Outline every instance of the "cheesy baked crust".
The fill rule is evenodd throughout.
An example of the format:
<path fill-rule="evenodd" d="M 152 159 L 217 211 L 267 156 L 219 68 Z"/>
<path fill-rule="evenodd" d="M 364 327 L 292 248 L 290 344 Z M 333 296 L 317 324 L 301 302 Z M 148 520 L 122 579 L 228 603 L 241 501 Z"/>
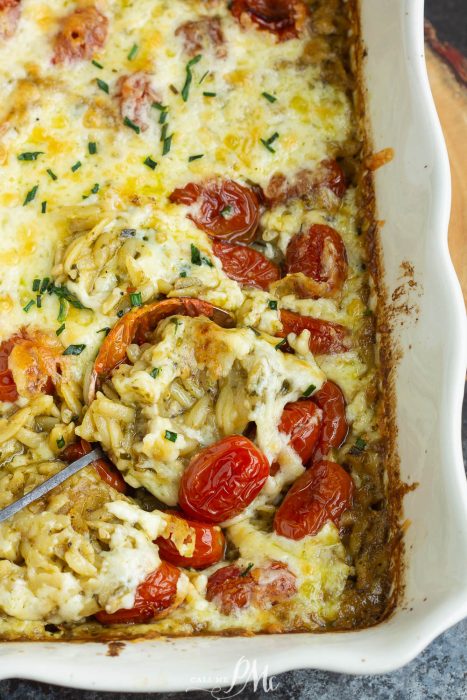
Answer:
<path fill-rule="evenodd" d="M 99 469 L 90 466 L 0 526 L 0 635 L 4 638 L 103 638 L 160 634 L 249 633 L 353 628 L 373 624 L 386 614 L 391 588 L 391 541 L 385 433 L 381 415 L 381 374 L 375 349 L 376 292 L 368 268 L 367 232 L 372 223 L 365 189 L 364 140 L 355 82 L 355 38 L 350 4 L 341 0 L 233 0 L 105 0 L 78 2 L 11 0 L 0 7 L 0 72 L 4 88 L 0 114 L 0 228 L 0 506 L 7 505 L 60 469 L 90 443 L 99 443 L 110 461 Z M 192 514 L 179 503 L 189 469 L 211 447 L 242 435 L 267 460 L 268 471 L 257 492 L 230 517 L 209 520 L 211 530 L 227 544 L 216 560 L 192 567 L 185 563 L 198 552 Z M 330 462 L 342 490 L 319 507 L 321 475 L 309 488 L 318 517 L 300 536 L 289 536 L 284 498 L 295 482 Z M 283 413 L 297 405 L 312 412 L 305 420 L 315 443 L 306 458 L 293 438 L 298 413 L 286 431 Z M 149 576 L 172 577 L 172 592 L 141 616 L 145 587 Z M 147 328 L 131 318 L 171 299 L 175 310 Z M 224 324 L 205 312 L 213 307 L 224 310 Z"/>

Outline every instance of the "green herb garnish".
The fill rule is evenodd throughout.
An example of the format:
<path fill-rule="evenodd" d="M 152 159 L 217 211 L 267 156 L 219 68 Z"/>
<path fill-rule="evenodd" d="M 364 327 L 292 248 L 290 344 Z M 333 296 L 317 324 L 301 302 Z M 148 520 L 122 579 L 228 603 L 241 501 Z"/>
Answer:
<path fill-rule="evenodd" d="M 34 300 L 30 300 L 25 306 L 24 308 L 23 306 L 23 311 L 27 313 L 28 313 L 32 306 L 34 306 L 35 303 Z"/>
<path fill-rule="evenodd" d="M 52 284 L 48 290 L 49 294 L 54 294 L 60 298 L 62 298 L 69 302 L 74 308 L 82 310 L 87 308 L 81 302 L 77 297 L 64 286 L 59 287 L 52 283 Z"/>
<path fill-rule="evenodd" d="M 123 121 L 124 125 L 125 125 L 133 130 L 136 134 L 140 134 L 141 130 L 139 126 L 132 121 L 126 116 L 125 117 Z"/>
<path fill-rule="evenodd" d="M 167 122 L 166 121 L 168 116 L 168 109 L 161 111 L 159 118 L 159 124 L 163 124 Z"/>
<path fill-rule="evenodd" d="M 36 298 L 36 304 L 38 309 L 41 308 L 42 308 L 42 297 L 41 295 L 37 295 Z"/>
<path fill-rule="evenodd" d="M 168 124 L 166 123 L 164 124 L 163 125 L 161 130 L 160 141 L 163 142 L 167 138 Z"/>
<path fill-rule="evenodd" d="M 81 161 L 78 160 L 78 161 L 71 166 L 71 170 L 72 172 L 76 172 L 82 165 Z"/>
<path fill-rule="evenodd" d="M 88 151 L 90 155 L 93 155 L 97 153 L 97 143 L 95 142 L 89 142 L 88 145 Z"/>
<path fill-rule="evenodd" d="M 41 213 L 44 214 L 46 213 L 47 207 L 47 201 L 43 201 L 41 204 Z"/>
<path fill-rule="evenodd" d="M 38 292 L 40 288 L 41 282 L 42 281 L 38 278 L 37 278 L 33 280 L 32 289 L 33 292 Z"/>
<path fill-rule="evenodd" d="M 199 266 L 202 264 L 200 250 L 193 244 L 191 244 L 191 260 L 192 264 Z"/>
<path fill-rule="evenodd" d="M 188 161 L 188 162 L 192 162 L 202 158 L 204 157 L 204 154 L 195 154 L 197 155 L 193 155 L 189 156 Z"/>
<path fill-rule="evenodd" d="M 285 345 L 287 341 L 286 338 L 283 338 L 279 343 L 275 345 L 275 349 L 277 350 L 284 346 Z"/>
<path fill-rule="evenodd" d="M 138 51 L 138 45 L 134 43 L 127 56 L 127 58 L 130 62 L 131 61 L 134 59 Z"/>
<path fill-rule="evenodd" d="M 162 156 L 166 155 L 170 152 L 171 148 L 172 138 L 173 135 L 171 135 L 165 139 L 163 145 Z"/>
<path fill-rule="evenodd" d="M 58 179 L 56 175 L 51 169 L 47 169 L 46 171 L 54 182 L 56 180 Z"/>
<path fill-rule="evenodd" d="M 81 354 L 86 347 L 86 345 L 84 344 L 78 344 L 74 345 L 70 345 L 64 350 L 63 355 L 72 355 L 77 356 Z"/>
<path fill-rule="evenodd" d="M 278 100 L 277 99 L 276 97 L 266 92 L 262 92 L 261 95 L 271 103 L 273 103 Z"/>
<path fill-rule="evenodd" d="M 273 135 L 266 140 L 264 139 L 260 139 L 260 142 L 264 145 L 266 149 L 272 153 L 276 153 L 275 149 L 272 148 L 271 144 L 279 137 L 279 133 L 275 132 Z"/>
<path fill-rule="evenodd" d="M 63 449 L 65 446 L 65 441 L 63 437 L 63 436 L 56 440 L 57 447 L 60 449 Z"/>
<path fill-rule="evenodd" d="M 68 313 L 69 308 L 69 304 L 67 300 L 63 298 L 59 298 L 59 312 L 57 318 L 58 322 L 63 322 L 66 320 Z"/>
<path fill-rule="evenodd" d="M 216 97 L 217 95 L 218 94 L 214 92 L 204 91 L 203 94 L 203 96 L 208 97 Z"/>
<path fill-rule="evenodd" d="M 186 68 L 186 77 L 184 85 L 181 92 L 182 98 L 184 102 L 188 102 L 190 88 L 193 78 L 191 68 L 195 65 L 201 60 L 202 56 L 201 54 L 198 54 L 187 63 Z"/>
<path fill-rule="evenodd" d="M 309 397 L 316 389 L 316 386 L 312 384 L 303 392 L 303 396 L 305 397 Z"/>
<path fill-rule="evenodd" d="M 157 162 L 153 160 L 149 155 L 143 162 L 147 167 L 153 170 L 157 167 Z"/>
<path fill-rule="evenodd" d="M 106 337 L 109 333 L 111 329 L 109 328 L 111 327 L 105 327 L 95 332 L 98 333 L 104 333 L 104 337 Z"/>
<path fill-rule="evenodd" d="M 59 336 L 62 334 L 65 329 L 65 323 L 63 323 L 56 331 L 56 335 Z"/>
<path fill-rule="evenodd" d="M 250 562 L 243 572 L 241 572 L 240 576 L 243 577 L 247 576 L 247 575 L 254 566 L 254 564 Z"/>
<path fill-rule="evenodd" d="M 164 438 L 172 442 L 176 442 L 178 436 L 177 433 L 167 430 L 165 432 Z"/>
<path fill-rule="evenodd" d="M 49 285 L 50 279 L 49 277 L 44 277 L 41 283 L 40 290 L 41 295 L 47 291 Z"/>
<path fill-rule="evenodd" d="M 156 367 L 152 369 L 150 373 L 151 377 L 156 378 L 159 374 L 161 370 L 157 367 Z"/>
<path fill-rule="evenodd" d="M 130 293 L 130 302 L 132 307 L 138 307 L 142 305 L 142 296 L 141 292 L 132 292 L 134 293 Z"/>
<path fill-rule="evenodd" d="M 268 303 L 268 307 L 272 310 L 277 310 L 278 305 L 277 301 L 273 300 L 269 300 Z"/>
<path fill-rule="evenodd" d="M 97 60 L 92 60 L 91 63 L 96 67 L 100 69 L 103 69 L 103 65 L 96 61 Z"/>
<path fill-rule="evenodd" d="M 109 85 L 104 81 L 98 78 L 97 77 L 96 81 L 99 88 L 107 94 L 109 94 Z"/>
<path fill-rule="evenodd" d="M 250 330 L 254 331 L 253 332 L 256 336 L 260 336 L 261 334 L 257 329 L 252 326 L 248 326 Z"/>
<path fill-rule="evenodd" d="M 36 161 L 39 155 L 43 154 L 45 152 L 37 151 L 35 152 L 24 152 L 18 155 L 17 157 L 19 161 Z"/>
<path fill-rule="evenodd" d="M 23 205 L 24 206 L 25 206 L 32 201 L 33 201 L 37 193 L 39 185 L 35 185 L 32 189 L 28 191 L 24 200 Z"/>
<path fill-rule="evenodd" d="M 202 84 L 202 83 L 205 79 L 209 73 L 211 71 L 207 70 L 203 75 L 199 81 L 198 85 Z"/>

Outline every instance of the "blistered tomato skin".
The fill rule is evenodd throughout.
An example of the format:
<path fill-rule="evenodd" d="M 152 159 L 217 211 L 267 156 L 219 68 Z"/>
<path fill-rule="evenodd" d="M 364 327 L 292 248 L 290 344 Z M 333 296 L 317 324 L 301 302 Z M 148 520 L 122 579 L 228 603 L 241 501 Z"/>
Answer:
<path fill-rule="evenodd" d="M 222 242 L 218 240 L 213 240 L 212 247 L 214 255 L 220 259 L 224 271 L 227 276 L 241 284 L 262 289 L 267 291 L 270 284 L 281 278 L 280 269 L 259 252 L 246 246 Z"/>
<path fill-rule="evenodd" d="M 276 512 L 274 519 L 274 530 L 276 534 L 295 540 L 299 540 L 308 535 L 313 536 L 319 532 L 326 522 L 331 521 L 337 526 L 343 513 L 351 507 L 353 498 L 354 486 L 352 479 L 346 471 L 338 464 L 327 460 L 323 460 L 316 463 L 310 468 L 293 484 Z"/>
<path fill-rule="evenodd" d="M 280 319 L 283 326 L 282 331 L 277 334 L 281 337 L 285 337 L 290 333 L 300 334 L 304 330 L 310 331 L 309 349 L 314 354 L 334 354 L 346 352 L 351 348 L 351 341 L 349 332 L 345 327 L 340 324 L 294 313 L 286 310 L 280 310 Z"/>
<path fill-rule="evenodd" d="M 252 442 L 243 436 L 229 436 L 204 449 L 193 458 L 182 476 L 179 493 L 179 505 L 186 515 L 196 520 L 212 523 L 219 523 L 238 515 L 255 499 L 263 487 L 269 475 L 269 464 L 266 458 Z"/>
<path fill-rule="evenodd" d="M 346 438 L 349 427 L 345 415 L 346 405 L 345 399 L 341 390 L 335 383 L 327 380 L 318 391 L 313 394 L 313 400 L 323 412 L 323 417 L 322 428 L 318 448 L 318 452 L 325 457 L 331 448 L 337 448 L 341 446 Z"/>
<path fill-rule="evenodd" d="M 287 404 L 284 409 L 278 428 L 280 432 L 289 436 L 289 445 L 297 452 L 304 465 L 311 459 L 320 436 L 322 421 L 322 412 L 312 400 L 304 400 Z"/>
<path fill-rule="evenodd" d="M 4 341 L 0 344 L 0 400 L 3 401 L 13 402 L 18 398 L 18 394 L 14 380 L 11 372 L 8 368 L 8 359 L 15 344 L 15 340 L 16 336 L 14 336 L 8 340 Z"/>
<path fill-rule="evenodd" d="M 232 180 L 211 180 L 201 185 L 189 182 L 185 187 L 174 190 L 169 198 L 172 203 L 190 206 L 196 203 L 195 211 L 188 212 L 188 216 L 198 228 L 213 236 L 229 242 L 251 243 L 254 239 L 259 222 L 260 214 L 260 199 L 258 193 L 253 189 L 240 184 Z"/>
<path fill-rule="evenodd" d="M 346 250 L 340 234 L 330 226 L 319 224 L 313 224 L 306 233 L 299 233 L 292 238 L 287 248 L 286 255 L 286 269 L 288 274 L 302 273 L 311 280 L 308 284 L 302 284 L 301 296 L 318 297 L 333 297 L 340 293 L 347 277 L 348 269 Z"/>
<path fill-rule="evenodd" d="M 265 30 L 270 32 L 276 34 L 280 41 L 297 37 L 308 14 L 307 6 L 300 0 L 233 0 L 230 5 L 230 9 L 233 14 L 242 24 L 244 15 L 247 15 L 260 30 Z"/>
<path fill-rule="evenodd" d="M 121 624 L 142 624 L 167 616 L 176 605 L 177 591 L 177 583 L 180 576 L 180 570 L 168 563 L 162 561 L 160 567 L 148 576 L 138 587 L 136 591 L 134 606 L 130 609 L 121 609 L 113 613 L 99 612 L 94 616 L 102 625 Z"/>
<path fill-rule="evenodd" d="M 175 565 L 183 567 L 189 567 L 197 569 L 202 569 L 223 560 L 226 545 L 224 535 L 219 527 L 204 523 L 183 519 L 176 513 L 169 511 L 173 515 L 182 519 L 194 530 L 195 545 L 193 554 L 189 557 L 180 555 L 176 547 L 171 540 L 160 537 L 156 540 L 161 558 Z"/>
<path fill-rule="evenodd" d="M 99 459 L 90 464 L 97 472 L 101 479 L 117 491 L 121 493 L 126 493 L 126 483 L 121 475 L 111 463 L 104 459 Z M 80 441 L 67 446 L 60 455 L 60 458 L 70 463 L 76 460 L 92 451 L 92 446 L 86 440 L 82 439 Z"/>

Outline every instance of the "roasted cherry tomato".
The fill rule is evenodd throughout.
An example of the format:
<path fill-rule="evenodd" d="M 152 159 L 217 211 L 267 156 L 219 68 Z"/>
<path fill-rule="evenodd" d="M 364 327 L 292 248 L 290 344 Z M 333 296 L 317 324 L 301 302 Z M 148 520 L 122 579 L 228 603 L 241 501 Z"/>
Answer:
<path fill-rule="evenodd" d="M 269 464 L 266 458 L 250 440 L 240 435 L 226 437 L 204 449 L 193 458 L 182 476 L 179 494 L 179 505 L 186 514 L 197 520 L 218 523 L 233 517 L 238 514 L 251 503 L 264 486 L 269 474 Z"/>
<path fill-rule="evenodd" d="M 299 456 L 304 465 L 311 459 L 320 436 L 322 421 L 322 412 L 312 400 L 304 400 L 290 403 L 286 405 L 282 414 L 278 429 L 289 436 L 289 443 Z"/>
<path fill-rule="evenodd" d="M 0 345 L 0 400 L 12 402 L 18 398 L 18 395 L 15 383 L 11 372 L 8 367 L 8 359 L 15 344 L 15 338 L 20 338 L 23 336 L 13 336 L 9 340 L 3 341 Z"/>
<path fill-rule="evenodd" d="M 172 298 L 139 307 L 125 314 L 115 325 L 104 340 L 95 361 L 91 375 L 88 397 L 89 403 L 94 397 L 98 379 L 104 377 L 121 362 L 125 359 L 128 346 L 134 342 L 141 344 L 147 341 L 149 335 L 161 320 L 173 315 L 199 316 L 204 315 L 223 327 L 232 327 L 236 324 L 230 314 L 208 303 L 197 299 L 185 298 Z"/>
<path fill-rule="evenodd" d="M 196 203 L 194 210 L 187 215 L 193 220 L 197 227 L 212 236 L 217 237 L 229 242 L 237 242 L 250 243 L 254 238 L 259 223 L 260 211 L 260 201 L 258 193 L 253 189 L 231 180 L 212 180 L 201 184 L 189 183 L 183 188 L 176 189 L 169 197 L 171 202 L 177 204 L 192 205 Z"/>
<path fill-rule="evenodd" d="M 177 604 L 177 584 L 180 574 L 180 570 L 168 563 L 162 561 L 159 568 L 148 576 L 138 587 L 136 591 L 134 606 L 130 609 L 120 609 L 113 613 L 107 613 L 103 611 L 98 612 L 95 616 L 100 623 L 105 625 L 116 624 L 142 624 L 166 616 Z"/>
<path fill-rule="evenodd" d="M 119 492 L 126 493 L 126 484 L 120 473 L 115 469 L 111 463 L 104 459 L 100 459 L 90 463 L 97 472 L 102 480 Z M 69 445 L 60 454 L 60 458 L 68 462 L 72 462 L 87 454 L 92 451 L 92 446 L 86 440 L 82 439 L 80 441 Z"/>
<path fill-rule="evenodd" d="M 293 484 L 276 512 L 274 519 L 274 530 L 277 534 L 291 539 L 298 540 L 308 535 L 316 535 L 327 521 L 331 521 L 338 526 L 342 514 L 351 507 L 354 488 L 353 480 L 346 471 L 339 465 L 333 462 L 323 460 L 315 464 L 310 468 Z"/>
<path fill-rule="evenodd" d="M 20 17 L 21 11 L 20 4 L 21 0 L 0 0 L 0 38 L 6 39 L 11 37 L 15 33 Z"/>
<path fill-rule="evenodd" d="M 158 546 L 161 558 L 169 562 L 178 566 L 202 569 L 218 562 L 223 559 L 225 548 L 225 539 L 221 529 L 217 526 L 201 523 L 191 520 L 184 519 L 180 515 L 173 511 L 168 511 L 170 514 L 183 520 L 194 530 L 195 544 L 193 554 L 189 557 L 180 555 L 175 545 L 171 540 L 160 537 L 155 541 Z"/>
<path fill-rule="evenodd" d="M 313 224 L 306 233 L 300 233 L 294 236 L 288 245 L 286 253 L 286 269 L 288 274 L 302 273 L 310 280 L 301 283 L 301 296 L 317 298 L 322 297 L 333 297 L 339 294 L 346 279 L 348 270 L 346 250 L 341 237 L 336 230 L 326 225 Z"/>
<path fill-rule="evenodd" d="M 204 49 L 213 47 L 217 58 L 223 58 L 227 55 L 225 38 L 222 29 L 222 22 L 220 17 L 204 16 L 197 20 L 188 21 L 179 26 L 175 31 L 175 35 L 183 37 L 184 47 L 188 55 L 193 57 L 200 53 L 202 53 Z"/>
<path fill-rule="evenodd" d="M 323 416 L 322 427 L 318 446 L 318 450 L 321 456 L 325 456 L 331 448 L 338 448 L 344 441 L 348 432 L 348 425 L 345 412 L 346 406 L 345 400 L 342 392 L 338 386 L 330 381 L 326 381 L 318 391 L 313 394 L 312 401 L 316 403 L 323 412 Z"/>
<path fill-rule="evenodd" d="M 144 132 L 149 126 L 149 115 L 152 103 L 160 101 L 160 97 L 154 90 L 152 86 L 151 77 L 148 73 L 140 71 L 129 75 L 121 76 L 117 83 L 117 98 L 119 102 L 122 119 L 128 118 L 131 122 L 135 124 Z"/>
<path fill-rule="evenodd" d="M 60 30 L 55 39 L 55 50 L 52 63 L 62 63 L 67 61 L 88 60 L 92 58 L 95 51 L 101 49 L 104 45 L 107 37 L 108 25 L 108 19 L 95 7 L 90 5 L 76 9 L 62 19 Z"/>
<path fill-rule="evenodd" d="M 273 263 L 260 253 L 253 249 L 246 246 L 222 242 L 214 239 L 212 245 L 214 255 L 221 260 L 223 270 L 229 278 L 235 280 L 241 284 L 259 288 L 267 291 L 271 283 L 280 279 L 280 271 L 277 265 Z"/>
<path fill-rule="evenodd" d="M 351 343 L 348 330 L 343 326 L 333 322 L 316 319 L 312 317 L 304 316 L 285 310 L 280 310 L 280 317 L 283 327 L 282 331 L 278 333 L 279 337 L 285 337 L 290 333 L 300 334 L 304 330 L 310 330 L 309 348 L 313 354 L 334 354 L 348 351 L 351 347 Z"/>
<path fill-rule="evenodd" d="M 262 30 L 266 30 L 277 35 L 281 41 L 297 37 L 304 24 L 308 14 L 307 6 L 300 0 L 233 0 L 230 5 L 230 9 L 233 15 L 243 24 L 244 22 L 244 15 L 246 15 Z"/>
<path fill-rule="evenodd" d="M 271 563 L 260 567 L 242 569 L 236 565 L 227 566 L 219 569 L 209 577 L 207 586 L 206 599 L 213 602 L 220 609 L 222 613 L 227 615 L 237 610 L 247 607 L 251 604 L 256 605 L 261 608 L 267 608 L 274 604 L 287 600 L 297 592 L 296 578 L 284 563 L 277 561 L 272 561 Z"/>
<path fill-rule="evenodd" d="M 343 197 L 347 188 L 345 174 L 336 160 L 327 159 L 320 162 L 313 170 L 305 169 L 299 170 L 292 179 L 288 179 L 283 173 L 278 172 L 273 174 L 264 192 L 265 201 L 270 207 L 286 203 L 289 199 L 300 198 L 311 198 L 319 201 L 328 199 L 325 191 L 330 190 L 339 200 Z"/>

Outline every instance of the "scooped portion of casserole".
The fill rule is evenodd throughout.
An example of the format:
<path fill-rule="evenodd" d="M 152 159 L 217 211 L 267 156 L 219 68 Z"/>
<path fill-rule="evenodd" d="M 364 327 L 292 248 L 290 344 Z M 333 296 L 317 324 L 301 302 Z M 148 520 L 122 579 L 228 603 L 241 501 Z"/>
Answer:
<path fill-rule="evenodd" d="M 387 613 L 393 584 L 392 555 L 394 551 L 381 368 L 376 346 L 378 308 L 373 241 L 372 198 L 356 70 L 357 30 L 351 3 L 338 0 L 159 0 L 76 2 L 13 0 L 0 5 L 0 73 L 4 88 L 0 116 L 0 229 L 0 507 L 4 507 L 98 445 L 106 455 L 0 525 L 0 636 L 9 639 L 79 639 L 208 633 L 248 633 L 355 628 L 376 623 Z"/>

